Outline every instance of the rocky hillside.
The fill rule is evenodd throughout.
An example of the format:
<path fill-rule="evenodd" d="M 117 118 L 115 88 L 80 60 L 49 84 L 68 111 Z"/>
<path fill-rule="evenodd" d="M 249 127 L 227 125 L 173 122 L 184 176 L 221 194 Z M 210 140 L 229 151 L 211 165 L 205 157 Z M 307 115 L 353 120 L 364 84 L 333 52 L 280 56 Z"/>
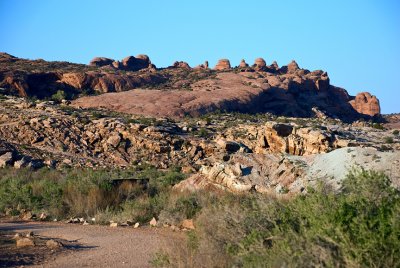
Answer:
<path fill-rule="evenodd" d="M 311 71 L 301 68 L 294 61 L 286 66 L 279 67 L 275 61 L 268 66 L 263 58 L 257 58 L 252 66 L 242 60 L 237 67 L 232 67 L 228 59 L 221 59 L 214 68 L 210 69 L 207 62 L 193 68 L 184 62 L 176 62 L 167 68 L 156 68 L 147 55 L 129 56 L 120 61 L 102 57 L 95 58 L 87 65 L 64 62 L 47 62 L 43 60 L 29 60 L 17 58 L 3 52 L 0 56 L 0 85 L 4 93 L 25 97 L 50 98 L 60 91 L 65 92 L 60 96 L 74 100 L 74 107 L 104 107 L 110 110 L 134 114 L 169 117 L 196 116 L 217 110 L 230 112 L 263 113 L 268 112 L 278 115 L 302 117 L 325 116 L 351 121 L 364 117 L 380 116 L 380 108 L 378 99 L 368 93 L 361 93 L 354 97 L 349 95 L 346 90 L 331 85 L 328 74 L 322 70 Z M 97 96 L 89 96 L 108 92 L 118 92 Z M 87 94 L 88 97 L 78 98 Z"/>
<path fill-rule="evenodd" d="M 153 165 L 160 169 L 181 166 L 183 172 L 194 175 L 176 187 L 180 189 L 223 188 L 233 191 L 279 191 L 302 192 L 309 183 L 320 177 L 341 176 L 348 170 L 343 168 L 345 163 L 348 169 L 355 165 L 374 168 L 399 174 L 398 165 L 400 158 L 399 136 L 393 130 L 385 129 L 380 125 L 360 121 L 349 125 L 337 119 L 323 118 L 310 119 L 279 117 L 269 113 L 254 115 L 248 115 L 237 113 L 210 114 L 199 118 L 185 118 L 178 120 L 144 117 L 112 112 L 104 109 L 84 109 L 71 106 L 68 101 L 58 104 L 52 101 L 32 101 L 3 95 L 0 99 L 0 166 L 25 167 L 39 168 L 45 166 L 52 168 L 74 167 L 113 168 L 122 168 L 138 165 Z"/>

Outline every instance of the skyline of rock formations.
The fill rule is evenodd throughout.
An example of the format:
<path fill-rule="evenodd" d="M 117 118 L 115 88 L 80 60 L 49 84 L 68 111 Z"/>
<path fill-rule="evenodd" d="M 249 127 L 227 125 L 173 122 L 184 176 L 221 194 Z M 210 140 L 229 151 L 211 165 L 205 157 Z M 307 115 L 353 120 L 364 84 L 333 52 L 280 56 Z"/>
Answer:
<path fill-rule="evenodd" d="M 214 108 L 208 107 L 213 101 L 208 104 L 204 102 L 196 109 L 200 113 L 218 108 L 225 108 L 250 112 L 271 112 L 287 116 L 310 116 L 313 105 L 333 116 L 348 118 L 357 118 L 353 111 L 362 115 L 371 116 L 380 115 L 380 103 L 376 96 L 363 92 L 354 97 L 349 95 L 346 90 L 331 85 L 328 73 L 321 70 L 310 71 L 300 68 L 296 61 L 292 60 L 289 64 L 279 67 L 275 60 L 269 66 L 263 58 L 256 58 L 251 66 L 243 58 L 237 66 L 233 67 L 228 59 L 220 59 L 213 69 L 209 67 L 208 61 L 193 68 L 185 61 L 177 61 L 165 68 L 156 68 L 147 55 L 142 54 L 126 57 L 120 61 L 104 57 L 94 57 L 88 65 L 65 62 L 49 62 L 42 60 L 28 60 L 15 57 L 5 53 L 0 53 L 0 87 L 4 88 L 6 93 L 26 97 L 49 98 L 59 90 L 64 91 L 66 96 L 77 96 L 83 92 L 90 95 L 99 93 L 118 92 L 134 89 L 161 89 L 169 92 L 165 98 L 169 98 L 173 91 L 182 91 L 195 91 L 189 98 L 197 97 L 198 92 L 203 90 L 214 99 Z M 224 100 L 229 90 L 234 90 L 229 94 L 234 100 L 237 93 L 237 100 L 248 105 L 253 102 L 256 107 L 241 107 L 236 105 L 228 104 Z M 238 79 L 235 83 L 227 81 L 222 84 L 214 80 L 219 73 L 232 73 L 231 79 Z M 250 99 L 244 100 L 240 90 L 244 85 L 249 93 L 257 88 L 257 93 L 249 95 Z M 162 94 L 155 94 L 153 98 L 161 98 Z M 228 79 L 226 75 L 221 79 Z"/>

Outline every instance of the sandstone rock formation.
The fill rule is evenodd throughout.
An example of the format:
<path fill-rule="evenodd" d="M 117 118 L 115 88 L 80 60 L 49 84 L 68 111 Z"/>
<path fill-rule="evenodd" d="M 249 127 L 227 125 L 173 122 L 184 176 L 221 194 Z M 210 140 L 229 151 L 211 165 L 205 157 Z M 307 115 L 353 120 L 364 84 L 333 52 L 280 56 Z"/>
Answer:
<path fill-rule="evenodd" d="M 114 62 L 114 60 L 109 58 L 103 57 L 95 57 L 90 61 L 89 65 L 92 66 L 100 67 L 110 65 Z"/>
<path fill-rule="evenodd" d="M 256 68 L 242 67 L 239 73 L 231 69 L 229 60 L 220 60 L 216 66 L 216 70 L 225 70 L 218 73 L 208 68 L 208 63 L 192 69 L 184 62 L 177 62 L 177 68 L 156 69 L 147 55 L 130 56 L 121 61 L 114 61 L 107 65 L 112 60 L 99 58 L 93 62 L 92 66 L 60 62 L 48 62 L 41 60 L 34 61 L 21 59 L 5 54 L 0 54 L 0 87 L 5 94 L 17 95 L 25 97 L 50 98 L 60 90 L 64 92 L 66 97 L 75 97 L 82 93 L 89 95 L 96 93 L 119 92 L 138 88 L 145 89 L 113 97 L 113 103 L 109 102 L 109 96 L 88 98 L 76 102 L 83 107 L 105 107 L 123 112 L 165 116 L 197 115 L 212 111 L 219 110 L 259 113 L 269 112 L 278 115 L 304 117 L 313 117 L 316 109 L 326 116 L 348 121 L 379 114 L 379 101 L 373 96 L 363 95 L 354 99 L 343 89 L 331 85 L 328 74 L 320 70 L 312 71 L 300 69 L 295 61 L 278 69 L 276 62 L 268 67 L 263 59 L 256 59 Z M 126 107 L 125 97 L 130 98 L 130 109 Z M 155 88 L 162 91 L 154 91 Z M 240 65 L 245 66 L 244 62 Z"/>
<path fill-rule="evenodd" d="M 272 69 L 279 70 L 279 66 L 277 62 L 275 61 L 274 60 L 270 66 Z"/>
<path fill-rule="evenodd" d="M 380 115 L 380 107 L 379 100 L 374 96 L 367 92 L 363 92 L 356 95 L 355 99 L 350 101 L 350 103 L 355 110 L 361 114 L 372 116 Z"/>
<path fill-rule="evenodd" d="M 214 68 L 216 70 L 227 70 L 231 69 L 230 61 L 227 59 L 220 59 Z"/>
<path fill-rule="evenodd" d="M 280 68 L 280 72 L 285 73 L 291 74 L 295 73 L 300 69 L 296 61 L 294 60 L 292 60 L 287 66 L 283 66 Z"/>
<path fill-rule="evenodd" d="M 299 67 L 296 61 L 292 60 L 294 61 L 291 61 L 291 63 L 289 63 L 287 67 L 288 67 L 288 71 L 289 73 L 293 73 L 297 71 L 298 69 L 299 71 Z"/>
<path fill-rule="evenodd" d="M 255 61 L 254 65 L 253 66 L 255 70 L 264 70 L 266 66 L 266 63 L 264 59 L 262 58 L 257 58 Z"/>
<path fill-rule="evenodd" d="M 173 65 L 171 66 L 175 68 L 180 68 L 189 69 L 191 68 L 188 63 L 187 63 L 183 61 L 175 61 Z"/>
<path fill-rule="evenodd" d="M 119 70 L 134 71 L 136 71 L 148 68 L 151 66 L 151 62 L 148 56 L 146 55 L 140 54 L 135 57 L 133 56 L 129 56 L 125 58 L 120 62 L 121 61 L 115 61 L 112 59 L 104 57 L 96 57 L 90 61 L 89 65 L 91 66 L 98 67 L 103 67 L 107 66 L 112 67 Z"/>
<path fill-rule="evenodd" d="M 306 155 L 327 152 L 333 149 L 334 137 L 326 131 L 316 130 L 309 128 L 300 128 L 298 129 L 290 125 L 282 124 L 271 124 L 266 126 L 264 133 L 260 133 L 259 138 L 261 148 L 267 148 L 272 152 L 283 152 L 295 155 Z"/>
<path fill-rule="evenodd" d="M 250 191 L 284 193 L 288 192 L 293 193 L 305 191 L 308 185 L 317 178 L 327 178 L 337 188 L 337 181 L 329 179 L 346 173 L 344 167 L 349 168 L 354 165 L 383 168 L 397 175 L 400 171 L 400 137 L 393 137 L 393 143 L 388 144 L 384 138 L 393 132 L 369 127 L 368 123 L 349 125 L 338 120 L 320 119 L 282 118 L 288 122 L 282 123 L 282 119 L 270 114 L 253 116 L 247 115 L 242 118 L 236 114 L 221 114 L 209 115 L 208 120 L 199 121 L 195 118 L 185 117 L 174 121 L 163 118 L 144 118 L 125 114 L 109 113 L 105 110 L 88 110 L 58 104 L 52 101 L 32 102 L 19 98 L 4 96 L 0 101 L 0 166 L 38 168 L 39 164 L 54 168 L 61 168 L 65 166 L 106 168 L 125 167 L 134 165 L 149 164 L 161 169 L 166 169 L 172 166 L 183 166 L 182 172 L 194 175 L 176 186 L 177 189 L 222 189 L 237 192 Z M 243 81 L 234 74 L 222 72 L 220 78 L 214 81 L 237 81 L 231 92 L 233 97 L 237 96 L 237 86 Z M 240 76 L 253 75 L 255 72 L 240 72 Z M 248 91 L 254 94 L 253 87 L 249 86 Z M 382 152 L 382 148 L 388 148 L 386 152 Z M 245 81 L 258 80 L 253 78 Z M 206 94 L 206 90 L 200 93 Z M 147 100 L 140 98 L 142 102 Z"/>
<path fill-rule="evenodd" d="M 242 59 L 239 65 L 240 68 L 244 68 L 250 66 L 244 61 L 246 60 Z"/>
<path fill-rule="evenodd" d="M 143 69 L 148 68 L 151 63 L 149 57 L 146 55 L 141 55 L 143 54 L 139 55 L 135 56 L 137 57 L 131 56 L 129 56 L 123 59 L 121 63 L 124 70 L 135 71 L 137 71 Z"/>

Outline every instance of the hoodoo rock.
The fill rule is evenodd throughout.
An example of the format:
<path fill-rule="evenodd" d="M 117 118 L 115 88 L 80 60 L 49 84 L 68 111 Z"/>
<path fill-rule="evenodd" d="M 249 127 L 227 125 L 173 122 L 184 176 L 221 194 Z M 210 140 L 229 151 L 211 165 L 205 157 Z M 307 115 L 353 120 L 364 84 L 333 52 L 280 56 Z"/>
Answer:
<path fill-rule="evenodd" d="M 172 67 L 176 68 L 180 68 L 189 69 L 191 68 L 188 63 L 187 63 L 183 61 L 175 61 Z"/>
<path fill-rule="evenodd" d="M 227 59 L 220 59 L 216 65 L 214 69 L 217 70 L 227 70 L 231 68 L 230 61 Z"/>
<path fill-rule="evenodd" d="M 255 60 L 254 67 L 257 70 L 261 70 L 265 68 L 266 67 L 266 63 L 264 59 L 262 58 L 258 58 Z"/>
<path fill-rule="evenodd" d="M 91 66 L 101 67 L 111 65 L 114 61 L 114 60 L 109 58 L 103 57 L 96 57 L 92 59 L 89 64 Z"/>
<path fill-rule="evenodd" d="M 239 65 L 240 68 L 244 68 L 250 66 L 244 61 L 246 60 L 242 59 Z"/>
<path fill-rule="evenodd" d="M 287 67 L 288 73 L 293 73 L 300 69 L 296 61 L 292 60 L 291 63 L 289 63 Z"/>
<path fill-rule="evenodd" d="M 279 66 L 277 62 L 275 61 L 274 60 L 270 66 L 272 68 L 276 70 L 279 70 Z"/>
<path fill-rule="evenodd" d="M 380 104 L 378 99 L 374 96 L 367 92 L 363 92 L 356 95 L 355 99 L 350 101 L 350 103 L 352 106 L 358 113 L 367 115 L 372 116 L 379 115 L 380 113 Z"/>

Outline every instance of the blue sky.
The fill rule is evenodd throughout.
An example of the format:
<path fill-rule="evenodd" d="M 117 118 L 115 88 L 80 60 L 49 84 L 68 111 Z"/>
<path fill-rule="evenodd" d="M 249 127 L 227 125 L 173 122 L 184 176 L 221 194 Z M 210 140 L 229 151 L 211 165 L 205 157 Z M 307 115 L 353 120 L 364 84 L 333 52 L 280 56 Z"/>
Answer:
<path fill-rule="evenodd" d="M 115 1 L 63 0 L 56 1 L 0 0 L 0 50 L 19 57 L 34 59 L 41 58 L 48 60 L 65 60 L 73 62 L 87 63 L 95 56 L 104 56 L 120 59 L 128 55 L 147 54 L 158 67 L 170 66 L 175 60 L 183 60 L 194 66 L 208 60 L 212 67 L 219 58 L 229 58 L 232 65 L 238 65 L 242 58 L 251 63 L 258 57 L 262 57 L 269 63 L 276 59 L 279 65 L 284 65 L 295 59 L 301 67 L 312 70 L 321 69 L 328 71 L 332 84 L 346 88 L 352 95 L 364 91 L 369 91 L 380 99 L 383 113 L 400 112 L 400 15 L 400 0 L 363 0 L 291 1 L 287 0 L 241 1 L 207 0 L 197 1 L 177 0 Z"/>

